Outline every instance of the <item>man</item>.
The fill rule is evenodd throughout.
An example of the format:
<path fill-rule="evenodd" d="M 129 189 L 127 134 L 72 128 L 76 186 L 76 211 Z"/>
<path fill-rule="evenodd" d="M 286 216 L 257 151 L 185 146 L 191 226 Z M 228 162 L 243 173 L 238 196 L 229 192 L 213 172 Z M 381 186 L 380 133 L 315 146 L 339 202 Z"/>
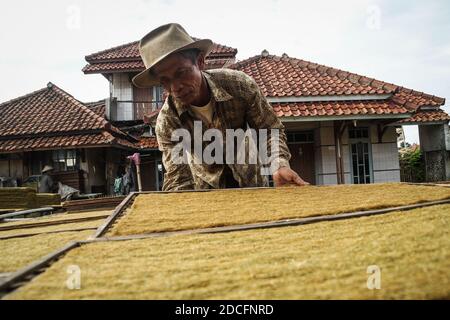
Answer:
<path fill-rule="evenodd" d="M 52 166 L 47 165 L 43 168 L 42 172 L 42 176 L 39 183 L 39 193 L 52 193 L 54 190 L 54 185 L 53 180 L 49 174 L 54 170 Z"/>
<path fill-rule="evenodd" d="M 159 148 L 163 154 L 163 163 L 166 170 L 163 191 L 178 190 L 241 187 L 257 187 L 268 186 L 267 175 L 261 171 L 261 163 L 240 163 L 225 161 L 212 163 L 199 162 L 193 146 L 205 137 L 205 129 L 217 129 L 225 135 L 228 129 L 267 129 L 269 138 L 267 144 L 268 151 L 278 141 L 280 151 L 272 150 L 271 167 L 275 187 L 288 184 L 307 185 L 297 173 L 290 169 L 289 163 L 290 155 L 286 142 L 284 127 L 273 111 L 254 80 L 243 72 L 226 69 L 204 71 L 205 65 L 205 58 L 213 48 L 213 41 L 206 39 L 194 41 L 179 24 L 166 24 L 152 31 L 140 41 L 140 53 L 147 69 L 134 77 L 133 82 L 137 87 L 146 88 L 162 85 L 168 94 L 165 102 L 157 118 L 156 131 Z M 185 129 L 193 139 L 190 149 L 187 154 L 188 163 L 174 159 L 174 151 L 179 141 L 174 141 L 172 137 L 178 129 Z M 231 152 L 235 156 L 236 152 L 222 140 L 224 154 Z M 279 139 L 272 133 L 271 129 L 278 129 Z M 202 132 L 196 131 L 200 122 Z M 200 141 L 204 151 L 206 143 Z"/>

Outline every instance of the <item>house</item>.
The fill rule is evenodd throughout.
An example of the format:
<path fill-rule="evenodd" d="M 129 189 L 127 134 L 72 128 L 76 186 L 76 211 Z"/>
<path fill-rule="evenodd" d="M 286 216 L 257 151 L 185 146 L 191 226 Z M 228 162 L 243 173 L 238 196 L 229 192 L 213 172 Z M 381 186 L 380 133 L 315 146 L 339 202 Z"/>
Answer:
<path fill-rule="evenodd" d="M 103 117 L 98 115 L 103 113 L 104 107 L 102 103 L 84 104 L 54 84 L 48 83 L 47 87 L 18 98 L 0 104 L 0 176 L 14 177 L 22 181 L 30 176 L 40 174 L 42 169 L 46 165 L 52 165 L 55 170 L 54 175 L 56 180 L 73 187 L 84 193 L 106 193 L 111 194 L 115 177 L 126 156 L 134 152 L 140 151 L 138 140 L 114 126 Z"/>
<path fill-rule="evenodd" d="M 139 53 L 139 41 L 130 43 L 92 54 L 85 57 L 88 63 L 83 69 L 84 74 L 102 74 L 109 82 L 109 97 L 103 101 L 104 107 L 98 111 L 103 112 L 103 116 L 115 126 L 132 135 L 139 140 L 138 144 L 141 151 L 147 150 L 142 159 L 141 170 L 143 190 L 162 190 L 164 170 L 161 159 L 161 153 L 158 149 L 158 145 L 154 133 L 157 115 L 164 102 L 164 91 L 162 87 L 158 86 L 151 89 L 144 89 L 135 87 L 131 79 L 145 68 Z M 213 49 L 206 59 L 206 69 L 228 67 L 236 62 L 237 49 L 214 43 Z"/>
<path fill-rule="evenodd" d="M 237 49 L 216 43 L 213 50 L 206 60 L 207 68 L 230 68 L 243 71 L 253 77 L 285 126 L 291 155 L 291 166 L 307 181 L 319 185 L 348 183 L 352 184 L 400 181 L 400 172 L 396 129 L 404 125 L 419 125 L 420 144 L 425 156 L 427 181 L 450 180 L 450 152 L 449 115 L 439 108 L 445 103 L 445 99 L 352 73 L 283 55 L 279 57 L 270 54 L 265 50 L 260 54 L 236 63 Z M 136 88 L 130 80 L 145 68 L 139 54 L 137 41 L 86 56 L 87 66 L 82 70 L 86 74 L 102 74 L 109 82 L 109 97 L 98 102 L 82 103 L 52 83 L 40 90 L 0 104 L 0 176 L 15 177 L 22 181 L 31 175 L 39 174 L 44 164 L 52 164 L 56 170 L 56 179 L 83 192 L 112 194 L 114 179 L 123 167 L 128 156 L 137 151 L 142 155 L 141 171 L 144 190 L 161 190 L 164 170 L 154 131 L 155 122 L 164 99 L 163 89 L 159 86 L 149 89 Z"/>
<path fill-rule="evenodd" d="M 109 82 L 110 90 L 110 95 L 106 102 L 106 115 L 109 120 L 114 121 L 135 121 L 143 120 L 144 116 L 161 107 L 164 101 L 163 87 L 155 87 L 151 90 L 138 88 L 132 84 L 132 78 L 141 71 L 145 69 L 144 65 L 139 53 L 139 43 L 138 41 L 116 47 L 86 56 L 85 58 L 88 64 L 82 71 L 86 74 L 102 74 Z M 213 49 L 206 60 L 206 69 L 227 67 L 233 64 L 238 50 L 218 44 L 215 44 Z"/>
<path fill-rule="evenodd" d="M 22 182 L 28 177 L 40 174 L 43 167 L 48 164 L 55 168 L 54 179 L 79 190 L 83 193 L 93 193 L 114 194 L 114 179 L 125 169 L 126 157 L 136 152 L 141 154 L 141 176 L 143 190 L 161 190 L 163 181 L 163 168 L 156 138 L 153 133 L 153 129 L 157 114 L 163 102 L 163 89 L 143 90 L 131 86 L 131 76 L 144 68 L 138 49 L 138 42 L 129 44 L 94 54 L 85 58 L 91 63 L 84 69 L 85 73 L 102 73 L 110 82 L 110 97 L 96 102 L 83 103 L 51 82 L 45 88 L 0 104 L 0 176 L 12 177 Z M 216 45 L 212 53 L 208 58 L 208 68 L 214 68 L 228 66 L 235 62 L 236 49 Z"/>
<path fill-rule="evenodd" d="M 313 184 L 370 183 L 400 181 L 396 128 L 405 125 L 419 125 L 421 144 L 427 164 L 427 181 L 433 181 L 450 179 L 450 142 L 444 138 L 448 129 L 449 116 L 439 107 L 445 104 L 445 99 L 345 71 L 290 57 L 285 54 L 281 57 L 270 55 L 265 49 L 260 55 L 235 63 L 236 49 L 217 44 L 207 60 L 207 68 L 227 67 L 245 72 L 254 78 L 285 126 L 292 157 L 290 166 Z M 135 88 L 131 82 L 132 76 L 145 69 L 138 50 L 138 41 L 103 51 L 86 57 L 88 64 L 83 70 L 86 74 L 101 73 L 110 82 L 110 97 L 107 101 L 106 115 L 108 119 L 131 119 L 142 118 L 150 124 L 156 120 L 157 112 L 162 103 L 163 91 L 161 87 L 155 87 L 149 90 Z"/>
<path fill-rule="evenodd" d="M 450 118 L 440 107 L 445 104 L 445 99 L 337 69 L 290 57 L 285 54 L 281 57 L 271 55 L 265 50 L 262 54 L 234 64 L 232 68 L 243 71 L 254 78 L 286 127 L 292 157 L 291 166 L 308 180 L 316 184 L 399 182 L 400 178 L 396 127 L 403 125 L 419 125 L 421 146 L 425 154 L 427 181 L 450 180 L 450 144 L 444 140 Z"/>

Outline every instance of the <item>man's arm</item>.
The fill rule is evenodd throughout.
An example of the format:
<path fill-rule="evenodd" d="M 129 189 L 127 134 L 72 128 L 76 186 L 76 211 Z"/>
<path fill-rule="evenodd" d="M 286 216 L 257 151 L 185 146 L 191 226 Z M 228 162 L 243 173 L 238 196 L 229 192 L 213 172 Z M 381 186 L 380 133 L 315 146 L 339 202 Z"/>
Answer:
<path fill-rule="evenodd" d="M 251 128 L 260 129 L 267 129 L 268 133 L 267 150 L 271 155 L 272 161 L 273 177 L 275 186 L 280 186 L 291 183 L 302 185 L 308 184 L 294 171 L 290 167 L 289 162 L 291 155 L 287 145 L 287 141 L 285 132 L 285 128 L 274 112 L 273 109 L 264 96 L 256 82 L 248 76 L 250 89 L 253 93 L 249 102 L 249 106 L 246 112 L 246 118 L 248 123 Z M 278 152 L 272 153 L 271 147 L 277 137 L 270 134 L 270 129 L 279 129 L 278 142 Z"/>
<path fill-rule="evenodd" d="M 166 172 L 164 175 L 163 191 L 188 190 L 192 190 L 195 186 L 190 169 L 188 164 L 175 164 L 172 158 L 172 151 L 176 144 L 176 142 L 171 141 L 171 135 L 173 128 L 170 124 L 170 122 L 164 120 L 164 113 L 157 119 L 156 130 L 156 134 L 160 151 L 162 152 L 162 161 Z"/>

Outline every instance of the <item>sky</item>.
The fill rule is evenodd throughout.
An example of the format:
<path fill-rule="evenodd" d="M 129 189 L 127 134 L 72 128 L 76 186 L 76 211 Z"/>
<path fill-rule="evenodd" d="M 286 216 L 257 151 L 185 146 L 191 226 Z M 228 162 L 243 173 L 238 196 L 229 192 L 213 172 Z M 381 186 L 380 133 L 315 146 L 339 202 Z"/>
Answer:
<path fill-rule="evenodd" d="M 261 0 L 196 1 L 166 0 L 97 0 L 48 0 L 32 1 L 17 0 L 4 3 L 0 12 L 0 68 L 2 75 L 0 79 L 0 103 L 42 88 L 50 81 L 84 102 L 101 100 L 109 95 L 107 79 L 100 75 L 84 75 L 81 70 L 86 64 L 84 57 L 92 53 L 137 40 L 156 27 L 169 22 L 178 22 L 194 37 L 211 39 L 215 42 L 239 49 L 237 59 L 242 60 L 261 53 L 265 48 L 270 54 L 281 55 L 285 52 L 290 56 L 345 70 L 446 98 L 450 100 L 450 1 L 356 0 L 339 1 Z M 405 131 L 407 142 L 419 142 L 417 126 L 407 126 Z M 443 109 L 450 113 L 450 102 Z"/>

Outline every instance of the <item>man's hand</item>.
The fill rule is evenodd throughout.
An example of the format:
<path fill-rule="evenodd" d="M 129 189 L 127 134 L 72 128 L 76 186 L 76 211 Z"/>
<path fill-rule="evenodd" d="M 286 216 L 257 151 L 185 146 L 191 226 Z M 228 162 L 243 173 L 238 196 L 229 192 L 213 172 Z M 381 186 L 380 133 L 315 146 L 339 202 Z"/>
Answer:
<path fill-rule="evenodd" d="M 309 183 L 304 181 L 296 172 L 291 169 L 287 167 L 280 167 L 273 175 L 273 180 L 276 188 L 284 185 L 287 184 L 296 184 L 300 186 L 309 185 Z"/>

